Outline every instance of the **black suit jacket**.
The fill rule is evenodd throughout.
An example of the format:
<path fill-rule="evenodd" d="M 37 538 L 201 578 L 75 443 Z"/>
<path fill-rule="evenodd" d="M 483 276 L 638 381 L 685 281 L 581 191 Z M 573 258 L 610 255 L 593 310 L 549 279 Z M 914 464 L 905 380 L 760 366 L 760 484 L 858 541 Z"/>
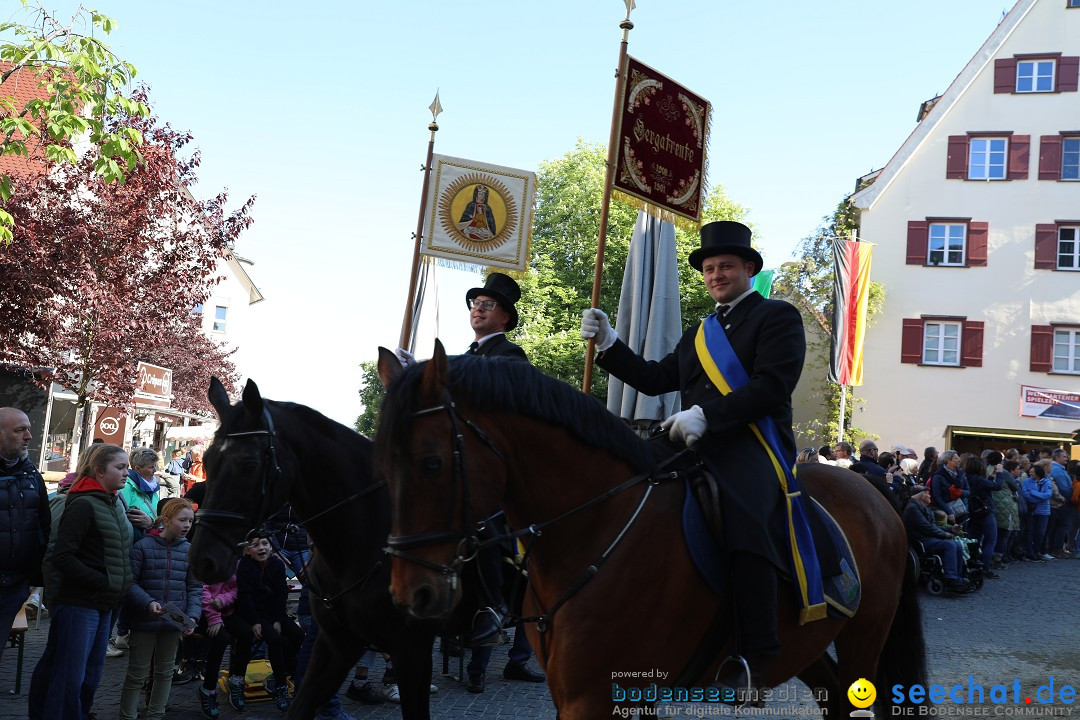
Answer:
<path fill-rule="evenodd" d="M 508 340 L 504 334 L 498 334 L 481 344 L 474 354 L 480 356 L 504 356 L 522 360 L 528 362 L 527 356 L 522 348 L 516 344 Z"/>
<path fill-rule="evenodd" d="M 646 361 L 619 341 L 596 359 L 599 366 L 640 391 L 652 395 L 679 390 L 684 410 L 698 404 L 704 412 L 709 428 L 695 448 L 719 481 L 724 494 L 724 515 L 728 550 L 745 550 L 768 557 L 781 567 L 787 567 L 786 552 L 777 541 L 776 524 L 784 522 L 779 483 L 769 458 L 749 428 L 749 423 L 768 416 L 777 424 L 785 462 L 793 464 L 797 453 L 792 428 L 791 395 L 801 374 L 805 355 L 805 337 L 801 315 L 791 304 L 753 293 L 737 304 L 721 322 L 734 351 L 750 378 L 749 383 L 724 396 L 712 383 L 698 359 L 694 343 L 700 322 L 686 331 L 673 351 L 660 361 Z"/>

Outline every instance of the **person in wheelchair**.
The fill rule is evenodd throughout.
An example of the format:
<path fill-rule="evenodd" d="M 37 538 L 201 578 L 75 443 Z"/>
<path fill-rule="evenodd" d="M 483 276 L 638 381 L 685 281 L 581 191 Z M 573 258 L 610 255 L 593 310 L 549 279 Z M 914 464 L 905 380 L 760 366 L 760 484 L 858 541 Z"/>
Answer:
<path fill-rule="evenodd" d="M 972 585 L 961 577 L 960 569 L 964 561 L 961 546 L 954 541 L 954 533 L 936 524 L 933 512 L 930 507 L 931 500 L 929 492 L 924 490 L 913 495 L 903 514 L 903 520 L 910 539 L 921 543 L 926 552 L 940 555 L 944 569 L 946 589 L 955 592 L 969 592 Z"/>

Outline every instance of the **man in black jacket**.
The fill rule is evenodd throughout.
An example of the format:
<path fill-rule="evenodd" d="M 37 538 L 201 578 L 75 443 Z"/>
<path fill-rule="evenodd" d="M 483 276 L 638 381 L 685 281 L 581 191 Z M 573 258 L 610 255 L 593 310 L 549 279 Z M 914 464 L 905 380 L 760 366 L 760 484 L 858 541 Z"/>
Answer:
<path fill-rule="evenodd" d="M 761 255 L 752 247 L 750 229 L 738 222 L 718 221 L 701 227 L 701 247 L 689 254 L 690 265 L 702 273 L 704 285 L 716 304 L 716 313 L 686 331 L 673 351 L 658 362 L 648 362 L 618 339 L 605 314 L 596 308 L 584 311 L 581 332 L 582 338 L 596 337 L 597 364 L 639 391 L 653 396 L 679 389 L 683 410 L 663 422 L 673 440 L 692 445 L 717 479 L 721 490 L 726 549 L 735 581 L 733 589 L 741 650 L 750 668 L 750 679 L 740 670 L 728 673 L 716 683 L 722 688 L 762 687 L 770 663 L 780 650 L 777 627 L 777 568 L 788 568 L 784 532 L 787 522 L 780 481 L 768 451 L 760 443 L 752 425 L 773 424 L 776 430 L 778 462 L 791 468 L 797 455 L 793 432 L 791 396 L 801 374 L 805 352 L 805 336 L 800 312 L 787 302 L 765 298 L 753 290 L 752 277 L 764 267 Z M 745 383 L 729 382 L 737 373 L 741 365 Z M 730 346 L 730 351 L 713 353 L 715 346 Z"/>
<path fill-rule="evenodd" d="M 43 586 L 42 561 L 51 530 L 51 516 L 44 479 L 28 457 L 28 447 L 32 436 L 29 419 L 25 413 L 15 408 L 3 407 L 0 411 L 0 629 L 6 637 L 20 609 L 28 597 L 30 586 Z"/>

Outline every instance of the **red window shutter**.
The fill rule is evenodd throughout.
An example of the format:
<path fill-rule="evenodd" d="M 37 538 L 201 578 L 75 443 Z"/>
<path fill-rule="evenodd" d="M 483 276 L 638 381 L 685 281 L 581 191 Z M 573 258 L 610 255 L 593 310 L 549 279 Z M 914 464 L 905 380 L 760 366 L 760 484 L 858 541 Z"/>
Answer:
<path fill-rule="evenodd" d="M 1080 56 L 1068 56 L 1059 58 L 1057 70 L 1057 92 L 1076 92 L 1078 89 L 1078 80 L 1080 80 Z"/>
<path fill-rule="evenodd" d="M 984 321 L 971 321 L 965 320 L 962 325 L 961 354 L 961 366 L 966 367 L 982 367 L 984 336 Z"/>
<path fill-rule="evenodd" d="M 968 139 L 966 135 L 964 136 L 949 136 L 948 145 L 947 168 L 946 175 L 947 179 L 966 179 L 968 170 Z"/>
<path fill-rule="evenodd" d="M 901 357 L 901 362 L 919 364 L 922 360 L 923 328 L 923 321 L 919 319 L 909 319 L 905 318 L 902 322 Z"/>
<path fill-rule="evenodd" d="M 926 265 L 928 256 L 928 223 L 924 221 L 908 221 L 907 251 L 906 264 L 913 265 Z"/>
<path fill-rule="evenodd" d="M 988 246 L 988 230 L 989 224 L 985 222 L 969 222 L 967 230 L 967 267 L 983 267 L 987 266 Z"/>
<path fill-rule="evenodd" d="M 1035 236 L 1035 269 L 1057 269 L 1057 224 L 1037 224 Z"/>
<path fill-rule="evenodd" d="M 1030 139 L 1030 135 L 1013 135 L 1009 140 L 1009 155 L 1007 176 L 1009 180 L 1016 179 L 1027 179 L 1029 173 Z"/>
<path fill-rule="evenodd" d="M 995 61 L 994 87 L 994 93 L 1014 93 L 1016 84 L 1016 61 L 1013 57 L 1006 59 L 999 59 Z"/>
<path fill-rule="evenodd" d="M 1039 180 L 1060 180 L 1062 159 L 1062 136 L 1058 135 L 1041 136 L 1040 140 L 1039 163 Z"/>
<path fill-rule="evenodd" d="M 1032 326 L 1031 337 L 1030 372 L 1052 372 L 1053 326 Z"/>

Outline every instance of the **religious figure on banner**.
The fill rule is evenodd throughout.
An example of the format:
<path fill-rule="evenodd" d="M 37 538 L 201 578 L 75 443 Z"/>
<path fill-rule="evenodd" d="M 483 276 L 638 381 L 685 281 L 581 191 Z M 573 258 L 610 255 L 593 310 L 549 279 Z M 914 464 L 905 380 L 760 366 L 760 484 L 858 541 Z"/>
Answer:
<path fill-rule="evenodd" d="M 490 239 L 498 234 L 495 220 L 491 207 L 488 203 L 489 188 L 482 184 L 477 184 L 474 188 L 471 201 L 464 210 L 457 225 L 458 229 L 467 237 L 472 240 L 483 241 Z"/>

